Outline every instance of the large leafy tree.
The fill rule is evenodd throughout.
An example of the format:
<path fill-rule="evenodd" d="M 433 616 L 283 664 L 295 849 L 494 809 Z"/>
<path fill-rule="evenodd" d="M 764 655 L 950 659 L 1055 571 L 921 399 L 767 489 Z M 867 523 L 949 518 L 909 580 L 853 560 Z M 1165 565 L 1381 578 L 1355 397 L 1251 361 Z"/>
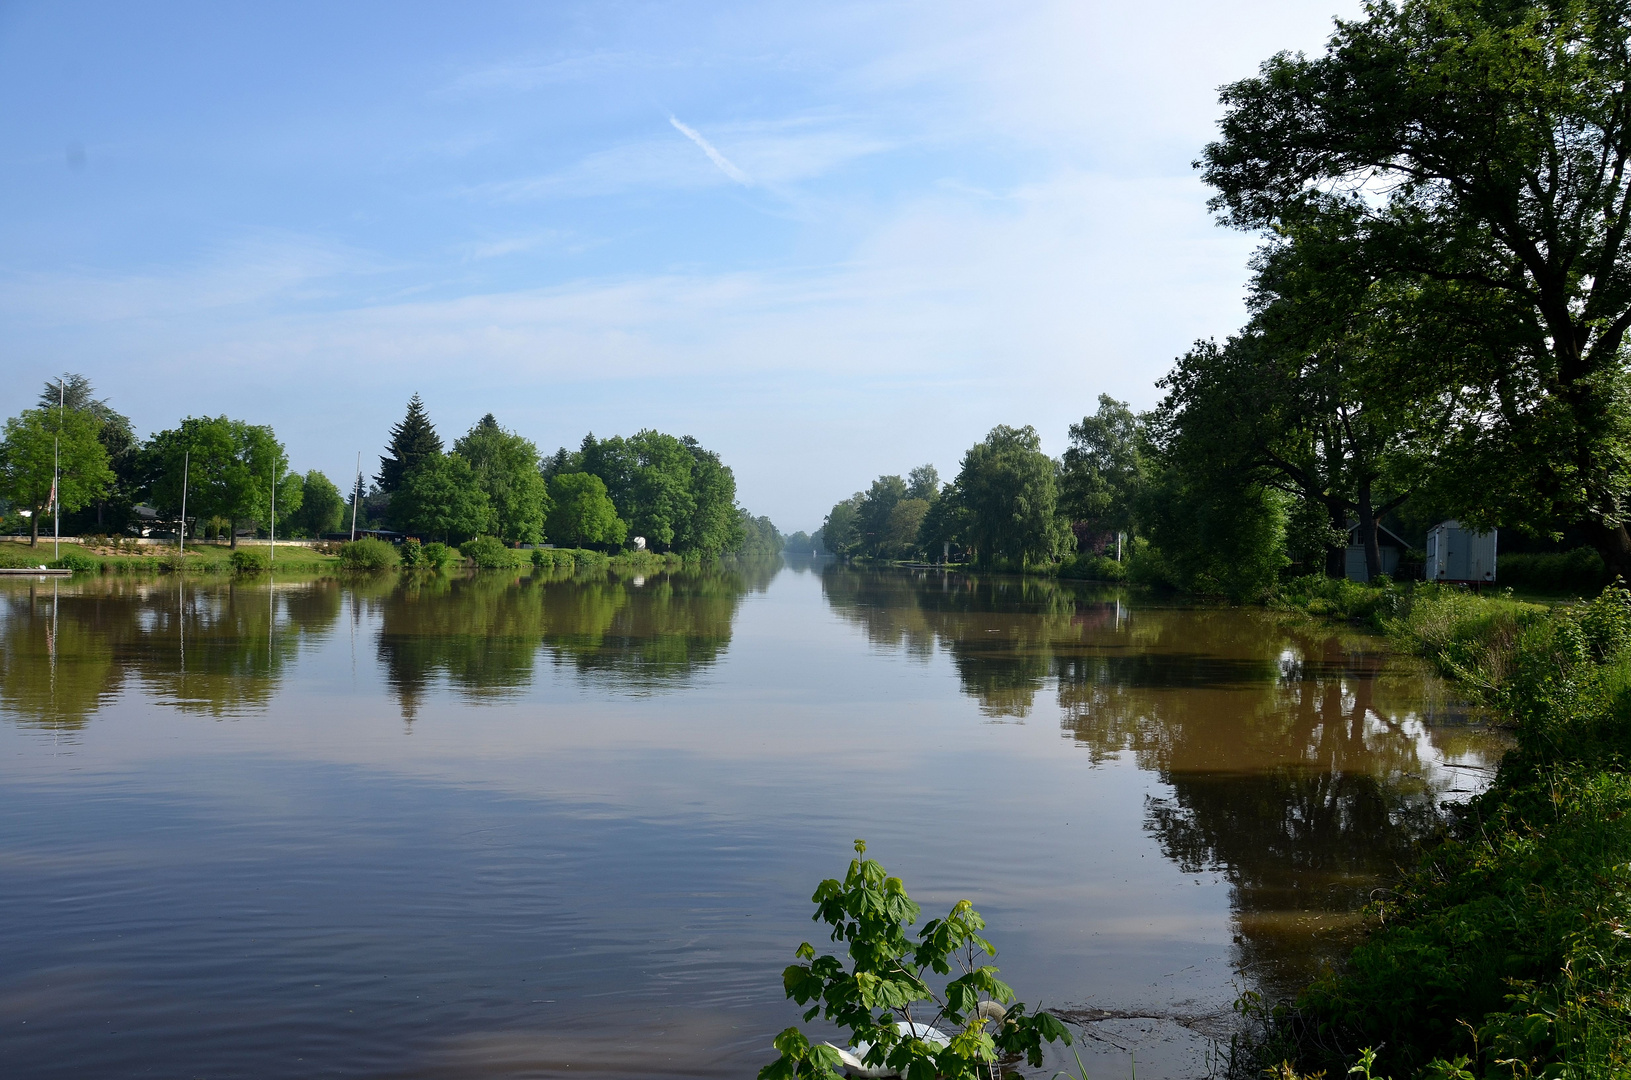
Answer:
<path fill-rule="evenodd" d="M 1323 56 L 1276 55 L 1255 76 L 1225 88 L 1222 137 L 1207 148 L 1202 165 L 1227 222 L 1249 230 L 1306 230 L 1330 219 L 1352 223 L 1348 255 L 1378 277 L 1408 283 L 1420 308 L 1453 314 L 1481 339 L 1459 355 L 1445 355 L 1445 389 L 1460 401 L 1445 460 L 1443 491 L 1469 521 L 1521 524 L 1551 532 L 1572 524 L 1588 533 L 1611 567 L 1631 576 L 1631 465 L 1624 343 L 1631 318 L 1631 9 L 1620 0 L 1407 0 L 1371 3 L 1364 19 L 1339 23 Z"/>
<path fill-rule="evenodd" d="M 1069 444 L 1062 458 L 1060 482 L 1060 510 L 1074 521 L 1083 523 L 1098 532 L 1135 531 L 1136 520 L 1135 509 L 1146 478 L 1146 438 L 1140 418 L 1125 404 L 1101 393 L 1097 411 L 1069 427 Z"/>
<path fill-rule="evenodd" d="M 402 474 L 388 509 L 387 518 L 397 531 L 423 538 L 435 538 L 447 543 L 458 543 L 489 531 L 492 525 L 493 515 L 486 491 L 482 488 L 470 463 L 460 453 L 425 455 Z"/>
<path fill-rule="evenodd" d="M 228 523 L 232 546 L 236 547 L 238 524 L 268 524 L 273 510 L 273 484 L 276 477 L 276 512 L 281 522 L 299 512 L 302 485 L 300 475 L 289 472 L 286 452 L 269 426 L 259 426 L 223 417 L 185 418 L 178 427 L 156 433 L 143 450 L 141 467 L 148 500 L 164 514 L 180 517 L 184 480 L 186 492 L 186 510 L 189 520 L 219 519 Z"/>
<path fill-rule="evenodd" d="M 988 565 L 1000 558 L 1022 563 L 1051 560 L 1070 547 L 1071 537 L 1067 522 L 1058 514 L 1057 464 L 1041 451 L 1039 436 L 1031 426 L 1016 429 L 1001 424 L 965 454 L 956 485 L 965 514 L 964 532 L 980 563 Z"/>
<path fill-rule="evenodd" d="M 296 531 L 309 537 L 320 537 L 339 528 L 347 505 L 345 498 L 333 482 L 321 471 L 313 469 L 307 472 L 303 479 L 302 500 L 297 512 L 292 515 L 289 523 Z"/>
<path fill-rule="evenodd" d="M 820 531 L 825 549 L 834 555 L 845 556 L 855 554 L 859 551 L 862 540 L 860 521 L 860 511 L 865 499 L 865 493 L 858 492 L 834 505 L 826 517 Z"/>
<path fill-rule="evenodd" d="M 556 473 L 549 481 L 550 508 L 547 520 L 547 533 L 554 542 L 579 547 L 589 544 L 621 545 L 628 536 L 628 526 L 619 516 L 600 476 L 585 472 Z"/>
<path fill-rule="evenodd" d="M 734 473 L 722 461 L 718 454 L 703 447 L 693 437 L 687 436 L 680 440 L 691 460 L 690 488 L 692 500 L 691 511 L 677 538 L 676 546 L 683 550 L 711 557 L 736 547 L 743 542 L 746 534 L 741 512 L 737 506 Z"/>
<path fill-rule="evenodd" d="M 416 393 L 410 398 L 404 420 L 391 429 L 388 453 L 380 458 L 380 471 L 376 478 L 379 490 L 387 495 L 394 494 L 406 473 L 422 460 L 443 453 L 443 445 L 430 420 L 419 395 Z"/>
<path fill-rule="evenodd" d="M 107 454 L 113 477 L 105 491 L 89 504 L 73 515 L 72 528 L 77 532 L 93 527 L 98 531 L 119 530 L 130 519 L 132 507 L 139 496 L 139 458 L 140 442 L 129 419 L 112 408 L 105 399 L 96 399 L 94 387 L 85 376 L 66 372 L 60 379 L 47 382 L 40 395 L 39 408 L 75 410 L 91 414 L 99 424 L 98 438 Z"/>
<path fill-rule="evenodd" d="M 76 409 L 29 409 L 7 421 L 0 447 L 0 491 L 11 504 L 31 510 L 31 544 L 37 543 L 41 517 L 50 507 L 54 481 L 59 507 L 67 513 L 101 497 L 114 479 L 105 449 L 99 438 L 101 425 L 90 411 Z"/>
<path fill-rule="evenodd" d="M 539 456 L 535 444 L 519 435 L 501 428 L 492 414 L 488 414 L 455 443 L 455 451 L 469 462 L 477 483 L 486 494 L 492 511 L 492 529 L 495 535 L 509 543 L 537 543 L 542 537 L 548 499 L 546 482 L 539 469 Z"/>

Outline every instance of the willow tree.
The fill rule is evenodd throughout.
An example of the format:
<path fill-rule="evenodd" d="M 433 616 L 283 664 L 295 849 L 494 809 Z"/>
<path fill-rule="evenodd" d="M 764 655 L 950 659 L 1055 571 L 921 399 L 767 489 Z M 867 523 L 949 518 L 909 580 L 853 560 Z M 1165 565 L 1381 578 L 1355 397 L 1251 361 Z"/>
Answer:
<path fill-rule="evenodd" d="M 1353 222 L 1350 257 L 1378 277 L 1410 284 L 1423 305 L 1482 331 L 1478 342 L 1456 357 L 1445 348 L 1441 388 L 1460 402 L 1443 461 L 1444 491 L 1468 521 L 1520 524 L 1552 533 L 1574 524 L 1586 531 L 1611 567 L 1631 577 L 1631 465 L 1624 343 L 1631 319 L 1631 10 L 1622 0 L 1407 0 L 1368 4 L 1364 19 L 1338 22 L 1326 52 L 1314 58 L 1282 53 L 1265 62 L 1257 75 L 1224 88 L 1222 134 L 1198 164 L 1218 193 L 1212 204 L 1235 227 L 1274 233 L 1337 217 Z"/>

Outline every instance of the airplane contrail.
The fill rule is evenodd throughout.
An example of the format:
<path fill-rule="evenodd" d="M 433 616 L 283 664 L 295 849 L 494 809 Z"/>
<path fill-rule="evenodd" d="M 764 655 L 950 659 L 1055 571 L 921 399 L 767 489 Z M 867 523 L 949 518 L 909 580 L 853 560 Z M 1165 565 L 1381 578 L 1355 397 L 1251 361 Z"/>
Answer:
<path fill-rule="evenodd" d="M 725 157 L 697 131 L 670 114 L 670 122 L 675 128 L 698 146 L 718 168 L 734 181 L 745 186 L 751 186 L 751 180 L 743 171 Z"/>

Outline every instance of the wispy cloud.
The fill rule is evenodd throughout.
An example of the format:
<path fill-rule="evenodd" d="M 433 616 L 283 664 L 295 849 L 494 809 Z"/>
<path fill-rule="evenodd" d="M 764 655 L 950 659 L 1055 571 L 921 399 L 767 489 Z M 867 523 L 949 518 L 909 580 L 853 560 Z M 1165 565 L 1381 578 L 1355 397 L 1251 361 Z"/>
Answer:
<path fill-rule="evenodd" d="M 670 114 L 669 120 L 673 127 L 697 145 L 722 172 L 736 182 L 744 186 L 751 186 L 751 180 L 745 173 L 722 154 L 698 132 Z"/>

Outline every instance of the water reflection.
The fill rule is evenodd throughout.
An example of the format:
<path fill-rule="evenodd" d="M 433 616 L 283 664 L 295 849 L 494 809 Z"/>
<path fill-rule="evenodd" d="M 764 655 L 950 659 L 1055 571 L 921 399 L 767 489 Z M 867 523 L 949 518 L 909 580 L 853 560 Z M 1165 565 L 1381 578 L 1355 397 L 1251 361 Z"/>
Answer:
<path fill-rule="evenodd" d="M 905 575 L 828 566 L 822 580 L 828 603 L 875 643 L 922 659 L 945 649 L 967 693 L 990 718 L 1027 719 L 1052 687 L 1063 733 L 1098 763 L 1130 754 L 1142 769 L 1158 773 L 1172 793 L 1149 799 L 1145 827 L 1182 872 L 1221 874 L 1230 885 L 1237 929 L 1235 966 L 1272 992 L 1295 986 L 1338 950 L 1370 888 L 1410 858 L 1411 845 L 1439 822 L 1439 803 L 1463 781 L 1453 765 L 1483 766 L 1498 752 L 1485 731 L 1464 722 L 1440 683 L 1415 662 L 1383 652 L 1374 638 L 1302 627 L 1259 612 L 1162 608 L 1147 602 L 1131 610 L 1115 592 L 1051 582 L 929 573 Z"/>
<path fill-rule="evenodd" d="M 532 684 L 540 652 L 552 663 L 603 689 L 642 695 L 678 686 L 719 659 L 730 643 L 732 624 L 744 595 L 765 589 L 776 566 L 753 565 L 638 576 L 499 575 L 404 577 L 378 599 L 378 655 L 406 719 L 413 720 L 429 685 L 440 676 L 467 701 L 511 697 Z"/>
<path fill-rule="evenodd" d="M 786 1016 L 775 974 L 807 928 L 809 880 L 854 835 L 902 848 L 924 890 L 990 898 L 1002 915 L 1004 960 L 1050 1001 L 1177 1014 L 1226 1013 L 1231 979 L 1280 990 L 1335 953 L 1355 906 L 1434 821 L 1435 805 L 1499 752 L 1428 676 L 1366 637 L 1290 626 L 1260 613 L 1165 606 L 1149 597 L 1037 580 L 863 571 L 801 561 L 775 581 L 776 565 L 631 576 L 500 574 L 289 580 L 0 582 L 0 817 L 14 825 L 0 837 L 0 1019 L 30 1039 L 21 1075 L 121 1075 L 184 1046 L 194 1071 L 289 1050 L 288 1072 L 321 1042 L 335 1069 L 376 1074 L 461 1075 L 559 1058 L 562 1071 L 606 1066 L 589 1047 L 616 1026 L 630 1047 L 619 1060 L 701 1075 L 750 1075 Z M 141 1037 L 64 1055 L 118 1000 Z M 727 1008 L 730 1022 L 690 1043 L 663 1035 L 685 1026 L 699 994 Z M 1005 827 L 973 838 L 956 834 L 975 784 Z M 45 999 L 68 976 L 107 995 Z M 202 726 L 189 717 L 249 714 L 261 722 Z M 1186 1066 L 1150 1059 L 1154 1076 L 1192 1075 Z M 405 740 L 391 710 L 419 719 Z M 632 1021 L 666 1000 L 647 1031 Z"/>
<path fill-rule="evenodd" d="M 180 579 L 140 582 L 116 578 L 31 584 L 0 593 L 0 705 L 25 725 L 76 731 L 134 680 L 146 693 L 177 708 L 220 716 L 264 708 L 303 642 L 332 628 L 340 612 L 340 588 L 331 580 L 284 586 L 268 582 L 203 586 Z"/>

